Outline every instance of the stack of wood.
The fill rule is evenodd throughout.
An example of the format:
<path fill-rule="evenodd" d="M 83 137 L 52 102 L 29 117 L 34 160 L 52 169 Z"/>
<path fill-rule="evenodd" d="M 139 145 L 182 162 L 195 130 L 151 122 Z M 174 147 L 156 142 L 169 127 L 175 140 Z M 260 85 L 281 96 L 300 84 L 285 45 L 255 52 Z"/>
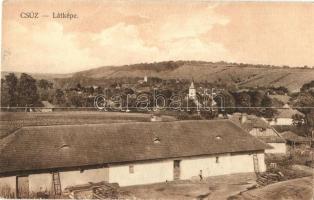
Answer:
<path fill-rule="evenodd" d="M 94 183 L 90 182 L 87 184 L 77 185 L 69 187 L 66 188 L 64 192 L 68 196 L 73 199 L 117 199 L 118 197 L 118 192 L 119 184 L 109 183 L 102 181 L 103 182 Z"/>
<path fill-rule="evenodd" d="M 118 199 L 118 193 L 117 188 L 116 186 L 107 184 L 108 185 L 106 185 L 99 187 L 95 187 L 93 190 L 93 199 Z"/>
<path fill-rule="evenodd" d="M 260 173 L 258 176 L 257 181 L 258 185 L 263 186 L 274 183 L 279 182 L 281 180 L 281 176 L 279 174 L 268 172 L 264 172 L 266 173 Z"/>

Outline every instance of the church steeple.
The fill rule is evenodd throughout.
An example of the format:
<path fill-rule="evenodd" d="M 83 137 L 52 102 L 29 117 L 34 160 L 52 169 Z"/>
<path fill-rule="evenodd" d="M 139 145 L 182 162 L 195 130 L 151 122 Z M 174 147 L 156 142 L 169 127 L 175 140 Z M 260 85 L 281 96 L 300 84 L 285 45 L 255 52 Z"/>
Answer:
<path fill-rule="evenodd" d="M 190 86 L 189 89 L 195 89 L 194 82 L 193 78 Z"/>
<path fill-rule="evenodd" d="M 194 99 L 196 98 L 196 90 L 194 85 L 194 81 L 193 78 L 190 86 L 189 89 L 189 98 Z"/>

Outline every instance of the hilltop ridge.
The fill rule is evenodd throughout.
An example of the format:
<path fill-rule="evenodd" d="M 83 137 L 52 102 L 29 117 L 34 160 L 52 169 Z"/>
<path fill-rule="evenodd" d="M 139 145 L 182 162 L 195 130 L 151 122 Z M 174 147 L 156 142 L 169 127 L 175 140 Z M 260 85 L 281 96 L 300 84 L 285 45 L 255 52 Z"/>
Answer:
<path fill-rule="evenodd" d="M 105 66 L 77 72 L 76 73 L 59 75 L 39 74 L 34 74 L 34 77 L 38 79 L 41 78 L 52 79 L 63 85 L 67 82 L 79 82 L 83 80 L 84 84 L 90 85 L 99 83 L 105 79 L 116 79 L 139 78 L 143 78 L 144 76 L 161 78 L 162 79 L 194 79 L 198 81 L 219 82 L 229 84 L 233 84 L 242 87 L 266 87 L 273 86 L 277 87 L 282 86 L 286 87 L 292 92 L 297 91 L 306 83 L 314 80 L 314 69 L 308 67 L 298 68 L 294 68 L 286 66 L 258 65 L 239 63 L 215 62 L 193 61 L 163 61 L 165 62 L 144 63 L 119 66 Z M 9 72 L 2 72 L 2 76 L 7 73 Z"/>

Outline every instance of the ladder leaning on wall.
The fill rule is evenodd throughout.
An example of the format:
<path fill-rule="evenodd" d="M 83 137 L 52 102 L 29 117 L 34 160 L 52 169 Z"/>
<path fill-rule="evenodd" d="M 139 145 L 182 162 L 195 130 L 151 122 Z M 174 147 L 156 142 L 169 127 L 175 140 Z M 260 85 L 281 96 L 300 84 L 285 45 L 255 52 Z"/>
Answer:
<path fill-rule="evenodd" d="M 259 166 L 257 154 L 253 154 L 253 161 L 254 167 L 254 171 L 258 176 L 260 172 L 259 170 Z"/>
<path fill-rule="evenodd" d="M 61 195 L 61 184 L 59 172 L 53 172 L 52 175 L 52 181 L 54 193 L 56 195 Z"/>

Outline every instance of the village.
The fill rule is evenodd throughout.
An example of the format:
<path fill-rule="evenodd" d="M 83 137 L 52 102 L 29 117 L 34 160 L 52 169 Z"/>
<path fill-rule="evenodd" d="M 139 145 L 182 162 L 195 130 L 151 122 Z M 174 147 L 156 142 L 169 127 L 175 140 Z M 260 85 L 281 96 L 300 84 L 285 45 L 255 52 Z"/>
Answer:
<path fill-rule="evenodd" d="M 114 1 L 110 0 L 3 0 L 0 16 L 1 21 L 0 94 L 0 199 L 70 199 L 159 200 L 314 200 L 314 34 L 314 2 L 287 2 L 221 1 L 195 0 L 191 1 L 151 0 Z"/>
<path fill-rule="evenodd" d="M 127 107 L 123 108 L 121 102 L 112 100 L 99 102 L 92 108 L 80 108 L 68 110 L 43 100 L 42 107 L 31 107 L 13 113 L 14 107 L 2 108 L 1 119 L 0 196 L 6 198 L 148 198 L 151 193 L 161 198 L 180 199 L 201 198 L 218 199 L 250 199 L 253 193 L 278 184 L 301 179 L 300 187 L 309 186 L 313 175 L 313 129 L 309 135 L 297 130 L 307 131 L 305 124 L 309 123 L 304 114 L 293 107 L 287 93 L 266 93 L 267 97 L 282 106 L 269 108 L 275 115 L 271 118 L 258 114 L 261 111 L 249 112 L 247 108 L 234 112 L 225 112 L 231 107 L 225 107 L 224 98 L 219 92 L 209 94 L 209 109 L 204 111 L 204 101 L 199 100 L 203 90 L 192 79 L 183 99 L 190 106 L 185 112 L 177 107 L 171 110 L 163 103 L 154 100 L 155 104 L 141 100 L 139 106 L 141 111 Z M 146 75 L 142 81 L 138 81 L 137 87 L 144 87 L 150 82 Z M 304 189 L 304 197 L 311 195 L 310 187 Z M 291 190 L 291 196 L 301 194 Z M 110 110 L 113 105 L 121 110 Z M 227 178 L 230 183 L 222 182 Z M 77 90 L 77 94 L 82 94 L 81 90 Z M 227 184 L 230 189 L 225 191 Z M 120 89 L 119 85 L 114 89 Z M 182 106 L 181 102 L 177 105 Z"/>

